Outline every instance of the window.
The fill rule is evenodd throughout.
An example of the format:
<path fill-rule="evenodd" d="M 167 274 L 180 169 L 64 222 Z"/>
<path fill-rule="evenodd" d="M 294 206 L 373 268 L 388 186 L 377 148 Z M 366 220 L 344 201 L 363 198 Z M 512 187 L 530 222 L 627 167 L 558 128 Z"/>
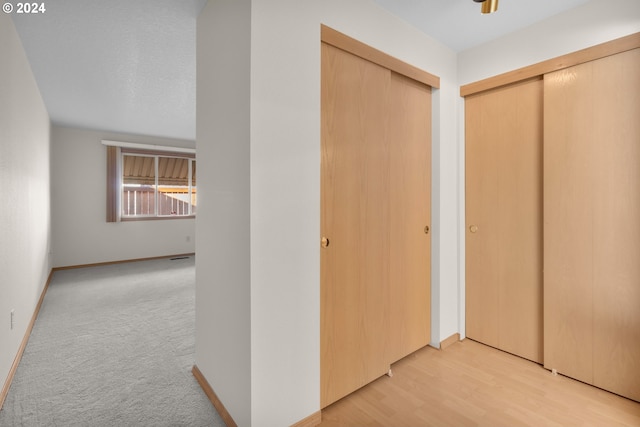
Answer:
<path fill-rule="evenodd" d="M 187 216 L 195 214 L 196 208 L 195 159 L 169 156 L 132 154 L 122 153 L 121 218 L 153 216 Z"/>
<path fill-rule="evenodd" d="M 196 164 L 195 155 L 188 153 L 179 153 L 108 146 L 107 162 L 108 178 L 107 199 L 107 222 L 115 222 L 120 220 L 162 219 L 191 217 L 195 215 L 197 210 L 196 173 Z"/>

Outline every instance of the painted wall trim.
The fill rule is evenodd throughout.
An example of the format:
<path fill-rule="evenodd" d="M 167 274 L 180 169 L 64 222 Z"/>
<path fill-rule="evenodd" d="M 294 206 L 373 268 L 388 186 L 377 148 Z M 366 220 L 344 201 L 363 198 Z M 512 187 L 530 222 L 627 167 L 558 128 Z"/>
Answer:
<path fill-rule="evenodd" d="M 217 396 L 213 389 L 197 366 L 195 364 L 192 369 L 192 373 L 216 410 L 223 420 L 227 427 L 237 427 L 237 425 L 227 410 L 224 405 Z"/>
<path fill-rule="evenodd" d="M 508 72 L 472 83 L 460 87 L 460 96 L 464 97 L 488 90 L 552 72 L 619 53 L 637 48 L 640 48 L 640 32 L 564 55 L 545 61 Z"/>
<path fill-rule="evenodd" d="M 440 345 L 440 350 L 443 350 L 448 347 L 455 343 L 460 341 L 460 335 L 459 333 L 455 333 L 441 342 Z"/>
<path fill-rule="evenodd" d="M 196 153 L 196 149 L 180 147 L 167 146 L 161 145 L 149 144 L 126 142 L 107 140 L 101 140 L 102 145 L 126 148 L 144 150 L 162 151 L 169 152 L 189 153 L 194 154 Z"/>
<path fill-rule="evenodd" d="M 28 342 L 31 333 L 50 283 L 53 277 L 54 269 L 51 269 L 46 282 L 27 328 L 24 336 L 8 375 L 6 380 L 0 393 L 0 410 L 1 410 L 6 399 L 14 377 Z"/>
<path fill-rule="evenodd" d="M 322 420 L 321 415 L 321 411 L 317 411 L 317 412 L 311 415 L 296 423 L 291 425 L 291 427 L 313 427 L 318 426 L 321 422 Z"/>

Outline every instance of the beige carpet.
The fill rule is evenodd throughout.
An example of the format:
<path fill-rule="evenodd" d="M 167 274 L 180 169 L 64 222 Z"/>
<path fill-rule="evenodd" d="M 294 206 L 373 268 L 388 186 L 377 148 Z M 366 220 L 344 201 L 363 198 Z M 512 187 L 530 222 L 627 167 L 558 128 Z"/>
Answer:
<path fill-rule="evenodd" d="M 190 371 L 194 363 L 195 281 L 194 256 L 187 259 L 165 259 L 60 271 L 55 272 L 27 347 L 0 415 L 0 426 L 221 426 L 225 425 L 200 388 Z"/>

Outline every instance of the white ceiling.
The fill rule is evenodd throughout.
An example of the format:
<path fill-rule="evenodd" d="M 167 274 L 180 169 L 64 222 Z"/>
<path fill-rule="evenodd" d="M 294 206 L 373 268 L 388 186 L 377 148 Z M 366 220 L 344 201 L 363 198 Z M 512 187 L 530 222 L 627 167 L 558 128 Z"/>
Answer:
<path fill-rule="evenodd" d="M 207 0 L 51 0 L 46 2 L 46 13 L 36 15 L 12 15 L 53 123 L 82 128 L 183 139 L 195 140 L 195 67 L 196 17 Z M 464 50 L 527 26 L 563 11 L 585 3 L 590 0 L 500 0 L 498 12 L 490 15 L 480 15 L 480 5 L 470 0 L 374 0 L 379 5 L 456 51 Z"/>
<path fill-rule="evenodd" d="M 52 0 L 45 2 L 46 12 L 42 14 L 19 15 L 14 13 L 12 17 L 22 41 L 43 98 L 53 123 L 77 127 L 193 140 L 195 136 L 195 69 L 196 17 L 207 0 Z"/>
<path fill-rule="evenodd" d="M 564 11 L 586 3 L 591 0 L 500 0 L 497 12 L 484 15 L 480 13 L 480 5 L 471 0 L 373 0 L 378 4 L 425 33 L 440 41 L 455 51 L 460 52 L 531 25 Z"/>

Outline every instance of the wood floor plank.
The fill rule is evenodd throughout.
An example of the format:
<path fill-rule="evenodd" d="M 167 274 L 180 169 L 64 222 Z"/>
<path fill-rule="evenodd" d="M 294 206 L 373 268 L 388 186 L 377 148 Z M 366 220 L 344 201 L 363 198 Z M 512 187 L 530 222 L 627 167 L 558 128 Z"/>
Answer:
<path fill-rule="evenodd" d="M 452 345 L 442 352 L 427 346 L 392 365 L 393 377 L 385 376 L 322 410 L 322 427 L 353 426 L 376 427 L 465 426 L 640 426 L 640 403 L 560 375 L 554 376 L 540 365 L 471 340 L 467 339 Z"/>

